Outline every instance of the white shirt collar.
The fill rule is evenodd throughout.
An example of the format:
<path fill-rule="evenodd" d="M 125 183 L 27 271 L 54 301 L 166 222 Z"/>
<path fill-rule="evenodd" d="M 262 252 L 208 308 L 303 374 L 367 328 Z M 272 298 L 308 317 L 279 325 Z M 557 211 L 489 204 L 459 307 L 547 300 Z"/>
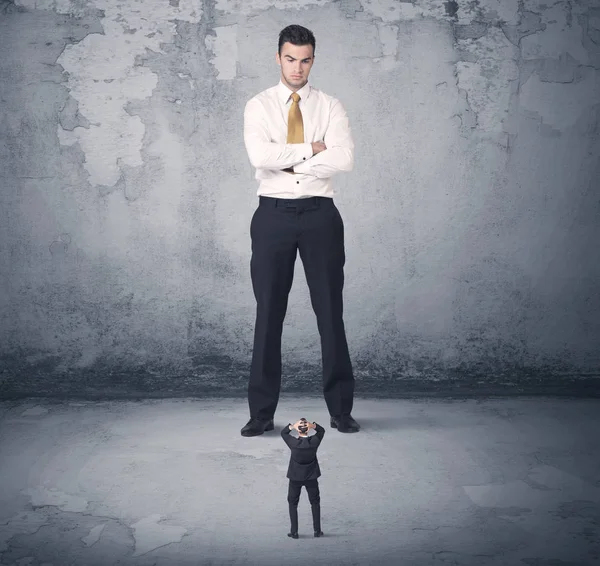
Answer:
<path fill-rule="evenodd" d="M 291 90 L 280 80 L 279 84 L 277 85 L 278 91 L 278 96 L 282 104 L 285 105 L 287 104 L 293 91 Z M 307 82 L 302 88 L 297 91 L 300 97 L 301 101 L 305 100 L 309 97 L 311 88 L 310 84 Z"/>

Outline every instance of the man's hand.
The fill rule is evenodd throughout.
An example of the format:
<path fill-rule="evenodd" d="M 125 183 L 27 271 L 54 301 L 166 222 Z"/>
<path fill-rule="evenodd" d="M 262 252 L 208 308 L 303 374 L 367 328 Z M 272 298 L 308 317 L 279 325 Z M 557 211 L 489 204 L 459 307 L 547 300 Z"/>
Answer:
<path fill-rule="evenodd" d="M 292 425 L 290 425 L 292 429 L 296 429 L 299 433 L 298 427 L 302 425 L 306 426 L 310 429 L 312 428 L 316 428 L 314 423 L 309 423 L 306 421 L 302 419 L 301 419 Z"/>
<path fill-rule="evenodd" d="M 313 154 L 313 156 L 327 149 L 327 148 L 324 142 L 313 142 L 311 143 Z"/>

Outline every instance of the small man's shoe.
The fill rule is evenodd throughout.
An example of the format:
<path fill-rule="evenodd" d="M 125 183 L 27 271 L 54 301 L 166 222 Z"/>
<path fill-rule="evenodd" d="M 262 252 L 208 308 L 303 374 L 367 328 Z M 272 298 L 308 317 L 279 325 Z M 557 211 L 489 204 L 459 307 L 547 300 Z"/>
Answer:
<path fill-rule="evenodd" d="M 294 539 L 298 539 L 299 537 L 298 533 L 294 533 L 290 532 L 287 536 L 292 538 Z"/>
<path fill-rule="evenodd" d="M 331 420 L 330 423 L 332 428 L 337 428 L 339 432 L 348 433 L 352 433 L 360 431 L 360 425 L 349 415 L 342 415 L 340 416 L 331 416 Z"/>
<path fill-rule="evenodd" d="M 274 426 L 273 419 L 265 420 L 252 417 L 248 422 L 241 430 L 241 435 L 245 437 L 250 437 L 260 435 L 267 431 L 274 430 Z"/>
<path fill-rule="evenodd" d="M 323 536 L 324 534 L 320 529 L 319 531 L 315 531 L 314 533 L 314 537 L 317 538 Z"/>

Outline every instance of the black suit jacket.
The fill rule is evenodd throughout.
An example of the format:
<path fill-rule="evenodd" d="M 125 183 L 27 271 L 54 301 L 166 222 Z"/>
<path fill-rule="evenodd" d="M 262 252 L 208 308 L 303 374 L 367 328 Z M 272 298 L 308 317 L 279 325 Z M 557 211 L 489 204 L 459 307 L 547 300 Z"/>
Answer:
<path fill-rule="evenodd" d="M 289 425 L 285 427 L 281 430 L 281 436 L 291 450 L 290 460 L 287 474 L 287 478 L 298 481 L 305 481 L 319 478 L 321 474 L 317 457 L 317 450 L 322 440 L 325 433 L 325 429 L 315 422 L 316 435 L 304 438 L 300 437 L 298 438 L 294 437 L 290 434 L 291 430 Z"/>

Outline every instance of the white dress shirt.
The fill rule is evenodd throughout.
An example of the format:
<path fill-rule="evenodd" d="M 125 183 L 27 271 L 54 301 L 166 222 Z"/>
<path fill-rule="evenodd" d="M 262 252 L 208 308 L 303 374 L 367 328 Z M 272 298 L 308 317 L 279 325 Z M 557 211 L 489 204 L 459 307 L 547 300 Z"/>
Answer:
<path fill-rule="evenodd" d="M 354 163 L 354 145 L 346 112 L 338 100 L 307 84 L 297 91 L 300 97 L 299 107 L 302 113 L 305 143 L 287 144 L 287 127 L 292 91 L 280 81 L 279 84 L 260 93 L 247 102 L 244 113 L 244 141 L 251 164 L 256 168 L 256 178 L 260 181 L 257 194 L 270 197 L 293 199 L 314 196 L 333 197 L 332 176 L 339 172 L 352 170 Z M 327 149 L 313 156 L 311 142 L 324 142 Z M 281 170 L 291 166 L 296 174 L 291 174 Z"/>

